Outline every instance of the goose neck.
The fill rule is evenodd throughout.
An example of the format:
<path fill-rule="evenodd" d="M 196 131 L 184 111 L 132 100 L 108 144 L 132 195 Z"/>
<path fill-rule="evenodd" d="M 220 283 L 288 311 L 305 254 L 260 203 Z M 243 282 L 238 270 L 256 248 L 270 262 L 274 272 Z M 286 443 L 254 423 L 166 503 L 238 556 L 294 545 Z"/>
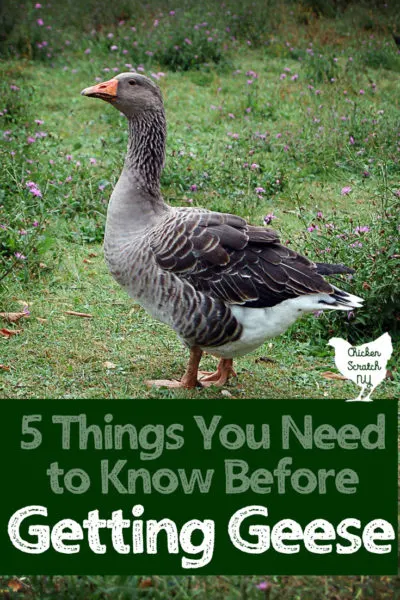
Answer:
<path fill-rule="evenodd" d="M 144 111 L 139 115 L 129 118 L 129 133 L 128 146 L 124 169 L 129 171 L 143 191 L 155 196 L 159 196 L 160 178 L 164 163 L 165 158 L 166 124 L 164 110 L 155 111 L 151 111 Z"/>

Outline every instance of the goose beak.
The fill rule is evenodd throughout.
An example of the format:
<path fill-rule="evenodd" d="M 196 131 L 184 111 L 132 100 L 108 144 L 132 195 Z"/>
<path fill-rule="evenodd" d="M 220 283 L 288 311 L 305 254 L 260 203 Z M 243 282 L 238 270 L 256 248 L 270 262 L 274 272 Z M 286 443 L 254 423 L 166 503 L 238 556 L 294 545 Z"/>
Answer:
<path fill-rule="evenodd" d="M 81 95 L 103 99 L 103 100 L 114 101 L 117 96 L 118 80 L 114 78 L 110 80 L 87 88 L 81 91 Z"/>

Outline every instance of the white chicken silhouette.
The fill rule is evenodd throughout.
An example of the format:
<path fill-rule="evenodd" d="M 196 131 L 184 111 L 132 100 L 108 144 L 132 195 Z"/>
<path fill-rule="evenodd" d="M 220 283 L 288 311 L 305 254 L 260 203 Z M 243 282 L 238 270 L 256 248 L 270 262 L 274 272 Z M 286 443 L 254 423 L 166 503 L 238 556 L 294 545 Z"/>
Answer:
<path fill-rule="evenodd" d="M 372 401 L 370 397 L 375 388 L 386 378 L 386 365 L 392 354 L 393 349 L 390 335 L 385 333 L 373 342 L 358 346 L 353 346 L 342 338 L 331 338 L 327 344 L 334 347 L 335 351 L 335 362 L 336 366 L 343 376 L 357 384 L 361 389 L 359 396 L 351 401 Z M 365 390 L 367 390 L 367 395 L 363 397 Z"/>

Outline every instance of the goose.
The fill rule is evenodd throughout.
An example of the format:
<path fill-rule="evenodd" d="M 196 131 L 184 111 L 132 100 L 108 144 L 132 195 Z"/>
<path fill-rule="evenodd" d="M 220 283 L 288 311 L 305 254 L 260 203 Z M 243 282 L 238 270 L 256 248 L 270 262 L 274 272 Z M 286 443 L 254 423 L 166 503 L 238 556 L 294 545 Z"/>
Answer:
<path fill-rule="evenodd" d="M 122 172 L 111 196 L 107 212 L 104 243 L 105 261 L 112 276 L 150 315 L 171 327 L 190 350 L 189 362 L 181 380 L 152 380 L 145 383 L 151 386 L 158 386 L 191 388 L 212 385 L 223 386 L 231 376 L 236 376 L 232 360 L 253 351 L 268 339 L 282 334 L 300 317 L 306 313 L 328 309 L 349 311 L 362 306 L 362 299 L 333 286 L 323 276 L 354 272 L 346 266 L 315 263 L 282 244 L 276 231 L 267 227 L 249 225 L 241 216 L 210 211 L 202 208 L 169 206 L 164 200 L 160 191 L 160 178 L 165 158 L 166 120 L 161 90 L 155 82 L 140 73 L 120 73 L 112 79 L 81 90 L 82 95 L 106 101 L 126 116 L 129 130 L 128 147 Z M 220 359 L 214 373 L 198 371 L 203 351 Z"/>

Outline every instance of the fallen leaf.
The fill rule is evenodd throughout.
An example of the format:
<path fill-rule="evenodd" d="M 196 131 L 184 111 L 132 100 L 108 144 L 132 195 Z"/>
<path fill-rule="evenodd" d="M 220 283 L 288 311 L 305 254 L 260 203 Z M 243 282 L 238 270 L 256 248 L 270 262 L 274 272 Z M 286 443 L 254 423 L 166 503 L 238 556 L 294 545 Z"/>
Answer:
<path fill-rule="evenodd" d="M 233 395 L 227 390 L 222 390 L 221 393 L 222 396 L 227 397 L 233 398 Z"/>
<path fill-rule="evenodd" d="M 22 332 L 22 330 L 10 330 L 5 328 L 1 328 L 3 329 L 0 329 L 0 335 L 6 338 L 10 338 L 11 336 L 16 335 Z"/>
<path fill-rule="evenodd" d="M 12 323 L 16 322 L 20 319 L 25 317 L 29 317 L 29 313 L 27 312 L 0 312 L 0 317 L 4 320 L 10 323 Z"/>
<path fill-rule="evenodd" d="M 139 583 L 139 588 L 146 588 L 151 587 L 153 586 L 153 582 L 152 579 L 142 579 Z"/>
<path fill-rule="evenodd" d="M 334 372 L 327 371 L 322 373 L 321 372 L 321 376 L 326 379 L 337 380 L 347 380 L 347 378 Z"/>
<path fill-rule="evenodd" d="M 99 255 L 95 252 L 90 252 L 89 255 L 90 258 L 93 258 L 98 256 Z"/>
<path fill-rule="evenodd" d="M 7 587 L 11 589 L 13 592 L 17 592 L 24 588 L 23 584 L 16 578 L 12 578 L 14 579 L 10 579 L 7 583 Z"/>
<path fill-rule="evenodd" d="M 90 260 L 86 258 L 84 258 L 83 261 L 84 263 L 89 264 L 93 264 L 93 261 Z"/>
<path fill-rule="evenodd" d="M 10 371 L 8 370 L 10 370 L 10 366 L 5 366 L 7 365 L 0 364 L 0 370 Z"/>
<path fill-rule="evenodd" d="M 44 318 L 36 317 L 37 321 L 41 323 L 46 323 L 47 321 L 48 320 Z"/>
<path fill-rule="evenodd" d="M 92 318 L 93 316 L 93 315 L 86 313 L 79 312 L 73 311 L 65 311 L 65 314 L 73 316 L 81 317 L 86 318 Z"/>
<path fill-rule="evenodd" d="M 41 262 L 40 261 L 39 266 L 40 268 L 44 269 L 48 268 L 48 267 L 45 263 Z"/>
<path fill-rule="evenodd" d="M 104 367 L 108 369 L 114 369 L 118 366 L 112 362 L 108 361 L 105 361 L 103 364 Z"/>

